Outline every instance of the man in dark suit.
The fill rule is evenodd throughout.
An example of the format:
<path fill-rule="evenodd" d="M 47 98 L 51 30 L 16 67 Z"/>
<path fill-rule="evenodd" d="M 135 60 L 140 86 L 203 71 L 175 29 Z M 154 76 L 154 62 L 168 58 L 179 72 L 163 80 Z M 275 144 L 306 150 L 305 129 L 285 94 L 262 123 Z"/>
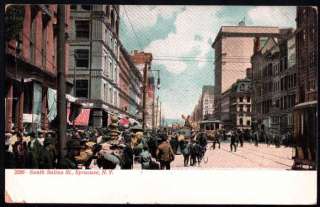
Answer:
<path fill-rule="evenodd" d="M 159 135 L 162 139 L 162 143 L 158 146 L 156 154 L 158 159 L 159 159 L 160 163 L 160 167 L 161 169 L 165 169 L 170 170 L 170 163 L 174 160 L 174 156 L 175 156 L 173 151 L 168 140 L 167 134 L 163 133 Z"/>

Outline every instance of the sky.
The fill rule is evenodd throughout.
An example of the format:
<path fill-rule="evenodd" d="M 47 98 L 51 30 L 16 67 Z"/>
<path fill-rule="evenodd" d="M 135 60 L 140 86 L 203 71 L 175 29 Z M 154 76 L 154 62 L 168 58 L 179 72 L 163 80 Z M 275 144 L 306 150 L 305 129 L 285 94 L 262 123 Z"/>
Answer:
<path fill-rule="evenodd" d="M 290 27 L 295 28 L 296 7 L 291 7 L 285 6 L 281 7 L 251 6 L 148 6 L 124 5 L 120 7 L 120 38 L 123 44 L 129 53 L 133 50 L 142 50 L 153 54 L 152 69 L 160 69 L 161 87 L 158 92 L 162 105 L 162 112 L 166 119 L 180 119 L 182 114 L 191 114 L 200 97 L 203 85 L 214 85 L 214 51 L 211 46 L 221 26 L 236 25 L 243 19 L 248 26 L 277 26 L 286 28 Z"/>

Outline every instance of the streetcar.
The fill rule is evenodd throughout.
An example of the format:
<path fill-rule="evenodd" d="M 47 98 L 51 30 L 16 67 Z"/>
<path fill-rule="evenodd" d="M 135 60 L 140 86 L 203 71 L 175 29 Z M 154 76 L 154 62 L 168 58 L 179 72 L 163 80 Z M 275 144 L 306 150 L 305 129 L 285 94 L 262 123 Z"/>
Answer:
<path fill-rule="evenodd" d="M 207 120 L 199 122 L 200 128 L 200 130 L 204 130 L 208 135 L 208 139 L 211 140 L 215 139 L 215 135 L 218 130 L 222 130 L 223 129 L 223 125 L 221 121 L 217 120 Z"/>
<path fill-rule="evenodd" d="M 316 132 L 317 116 L 317 101 L 311 101 L 295 105 L 293 113 L 294 123 L 293 144 L 294 142 L 293 149 L 293 157 L 294 163 L 291 169 L 303 169 L 306 165 L 310 169 L 315 169 L 316 165 L 316 149 L 317 139 L 316 135 L 317 131 Z"/>

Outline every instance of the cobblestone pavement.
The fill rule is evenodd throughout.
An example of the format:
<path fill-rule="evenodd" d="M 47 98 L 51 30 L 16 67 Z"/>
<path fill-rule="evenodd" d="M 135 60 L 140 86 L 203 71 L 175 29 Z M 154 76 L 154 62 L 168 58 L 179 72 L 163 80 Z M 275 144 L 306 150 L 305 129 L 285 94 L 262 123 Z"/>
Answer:
<path fill-rule="evenodd" d="M 250 143 L 244 143 L 243 148 L 239 145 L 236 152 L 230 152 L 230 143 L 221 143 L 221 148 L 219 149 L 217 144 L 215 151 L 211 147 L 212 143 L 208 143 L 207 149 L 204 160 L 201 162 L 200 166 L 193 166 L 183 167 L 183 155 L 176 155 L 173 163 L 171 163 L 171 168 L 177 170 L 182 170 L 189 169 L 193 170 L 200 169 L 238 168 L 246 168 L 269 169 L 278 169 L 283 170 L 290 169 L 293 163 L 292 156 L 292 147 L 283 147 L 277 148 L 273 145 L 268 146 L 265 144 L 261 144 L 257 147 Z M 137 169 L 141 169 L 141 165 L 135 163 L 134 168 Z"/>

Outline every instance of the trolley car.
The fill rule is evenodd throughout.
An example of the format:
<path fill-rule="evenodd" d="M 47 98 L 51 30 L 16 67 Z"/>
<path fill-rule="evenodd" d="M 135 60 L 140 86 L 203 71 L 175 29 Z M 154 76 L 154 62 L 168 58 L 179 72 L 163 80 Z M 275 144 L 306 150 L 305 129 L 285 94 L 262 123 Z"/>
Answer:
<path fill-rule="evenodd" d="M 216 132 L 219 130 L 223 129 L 223 125 L 221 121 L 217 120 L 204 120 L 206 121 L 202 121 L 198 124 L 200 125 L 200 130 L 204 130 L 207 134 L 208 135 L 208 139 L 211 140 L 215 139 Z"/>
<path fill-rule="evenodd" d="M 316 105 L 317 107 L 317 101 L 310 101 L 312 102 L 307 102 L 296 105 L 293 112 L 294 124 L 294 134 L 293 139 L 294 147 L 293 152 L 294 152 L 293 156 L 294 162 L 292 169 L 303 169 L 305 165 L 310 169 L 315 169 L 316 163 L 316 146 L 317 140 L 316 136 L 317 110 Z"/>

